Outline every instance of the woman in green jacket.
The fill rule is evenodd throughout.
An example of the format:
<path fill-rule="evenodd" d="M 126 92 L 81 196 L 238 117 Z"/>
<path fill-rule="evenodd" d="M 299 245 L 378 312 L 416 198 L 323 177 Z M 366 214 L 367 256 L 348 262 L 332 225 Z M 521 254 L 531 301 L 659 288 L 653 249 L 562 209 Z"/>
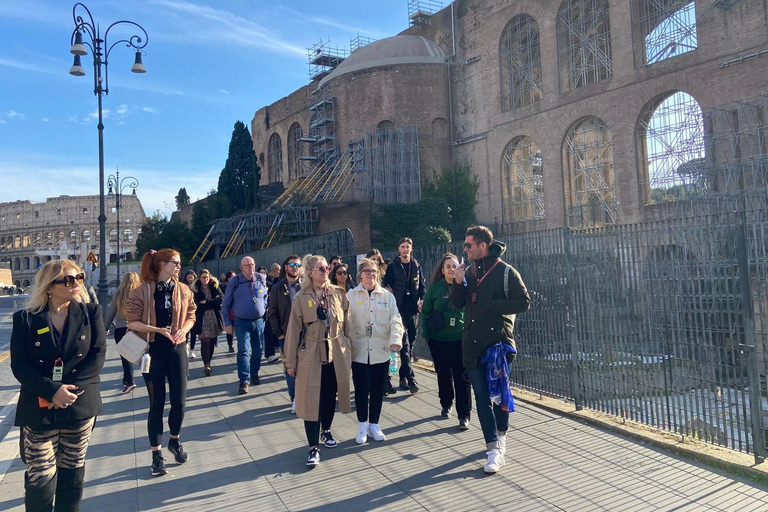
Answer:
<path fill-rule="evenodd" d="M 459 417 L 459 430 L 468 430 L 471 411 L 471 386 L 465 375 L 462 357 L 462 336 L 464 324 L 464 309 L 456 310 L 451 306 L 449 285 L 453 283 L 455 269 L 460 265 L 455 255 L 449 253 L 444 256 L 434 272 L 431 284 L 426 293 L 421 313 L 422 329 L 423 338 L 427 339 L 437 375 L 439 400 L 442 408 L 441 416 L 448 419 L 452 414 L 454 397 L 456 401 L 456 412 Z"/>

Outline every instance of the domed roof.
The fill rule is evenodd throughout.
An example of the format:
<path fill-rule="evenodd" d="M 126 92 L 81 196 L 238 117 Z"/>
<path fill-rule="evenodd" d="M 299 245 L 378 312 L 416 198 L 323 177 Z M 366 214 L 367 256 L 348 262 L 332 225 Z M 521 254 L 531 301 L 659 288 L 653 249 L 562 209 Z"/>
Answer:
<path fill-rule="evenodd" d="M 323 86 L 327 81 L 345 74 L 365 69 L 382 66 L 388 66 L 404 64 L 444 64 L 446 56 L 442 49 L 433 42 L 421 36 L 405 35 L 398 35 L 373 42 L 355 51 L 327 76 L 321 80 L 319 87 Z"/>

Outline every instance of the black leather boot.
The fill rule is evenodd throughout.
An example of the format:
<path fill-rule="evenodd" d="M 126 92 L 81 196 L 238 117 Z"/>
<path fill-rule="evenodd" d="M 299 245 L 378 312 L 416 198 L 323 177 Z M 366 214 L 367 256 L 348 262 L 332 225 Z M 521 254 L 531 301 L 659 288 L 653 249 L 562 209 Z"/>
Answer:
<path fill-rule="evenodd" d="M 51 512 L 56 491 L 57 481 L 56 475 L 48 482 L 41 486 L 34 486 L 30 485 L 27 473 L 25 471 L 25 508 L 26 512 Z"/>
<path fill-rule="evenodd" d="M 79 512 L 83 491 L 85 471 L 85 466 L 73 469 L 58 468 L 58 479 L 56 491 L 55 512 Z"/>

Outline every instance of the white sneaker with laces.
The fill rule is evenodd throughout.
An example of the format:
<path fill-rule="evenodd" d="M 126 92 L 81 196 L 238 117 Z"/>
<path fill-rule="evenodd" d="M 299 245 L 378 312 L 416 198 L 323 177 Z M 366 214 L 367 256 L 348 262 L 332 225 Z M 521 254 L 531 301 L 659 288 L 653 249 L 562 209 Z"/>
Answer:
<path fill-rule="evenodd" d="M 296 410 L 295 399 L 291 404 L 291 412 L 292 414 L 296 414 Z"/>
<path fill-rule="evenodd" d="M 362 444 L 366 443 L 368 437 L 368 433 L 369 423 L 367 422 L 359 422 L 359 426 L 358 431 L 356 438 L 356 444 Z"/>
<path fill-rule="evenodd" d="M 487 457 L 487 462 L 483 469 L 486 474 L 493 474 L 500 470 L 499 469 L 505 465 L 505 461 L 504 456 L 500 451 L 498 447 L 496 447 L 486 453 Z"/>
<path fill-rule="evenodd" d="M 371 423 L 368 427 L 368 434 L 376 441 L 382 442 L 386 440 L 386 436 L 381 430 L 378 424 Z"/>
<path fill-rule="evenodd" d="M 497 439 L 498 447 L 502 456 L 505 456 L 506 450 L 506 432 L 497 431 Z"/>

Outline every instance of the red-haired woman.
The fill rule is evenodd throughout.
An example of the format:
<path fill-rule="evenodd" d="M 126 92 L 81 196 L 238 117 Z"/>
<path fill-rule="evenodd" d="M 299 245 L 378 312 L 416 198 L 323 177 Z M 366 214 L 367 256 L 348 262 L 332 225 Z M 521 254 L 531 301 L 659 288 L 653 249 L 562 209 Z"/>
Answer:
<path fill-rule="evenodd" d="M 149 354 L 151 358 L 149 371 L 143 373 L 150 400 L 148 432 L 152 453 L 151 473 L 156 476 L 166 475 L 165 461 L 161 452 L 163 432 L 163 412 L 165 401 L 165 383 L 167 378 L 171 405 L 168 419 L 170 434 L 168 448 L 179 464 L 188 461 L 188 454 L 184 451 L 179 439 L 184 413 L 188 365 L 186 349 L 186 336 L 195 324 L 195 313 L 196 307 L 193 294 L 186 285 L 178 281 L 181 264 L 180 253 L 171 249 L 163 249 L 159 251 L 151 251 L 143 256 L 140 274 L 142 284 L 131 293 L 126 309 L 126 318 L 129 330 L 149 334 Z"/>

